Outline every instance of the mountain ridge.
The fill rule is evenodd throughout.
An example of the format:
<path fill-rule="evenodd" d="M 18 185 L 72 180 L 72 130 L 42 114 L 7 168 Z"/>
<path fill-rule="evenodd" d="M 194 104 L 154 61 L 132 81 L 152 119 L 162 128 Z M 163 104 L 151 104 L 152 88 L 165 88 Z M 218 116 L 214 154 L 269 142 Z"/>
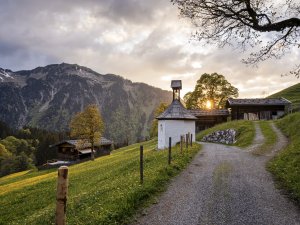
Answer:
<path fill-rule="evenodd" d="M 124 142 L 131 143 L 148 136 L 148 130 L 153 118 L 155 108 L 162 102 L 171 102 L 171 92 L 154 87 L 144 83 L 137 82 L 133 82 L 118 75 L 110 74 L 101 74 L 96 72 L 89 68 L 75 64 L 60 63 L 62 64 L 54 64 L 29 70 L 12 71 L 7 69 L 0 69 L 0 100 L 3 104 L 0 105 L 0 119 L 15 128 L 20 128 L 24 125 L 58 131 L 67 130 L 70 119 L 76 113 L 83 110 L 83 108 L 89 104 L 97 104 L 101 112 L 106 124 L 105 135 L 119 142 Z"/>

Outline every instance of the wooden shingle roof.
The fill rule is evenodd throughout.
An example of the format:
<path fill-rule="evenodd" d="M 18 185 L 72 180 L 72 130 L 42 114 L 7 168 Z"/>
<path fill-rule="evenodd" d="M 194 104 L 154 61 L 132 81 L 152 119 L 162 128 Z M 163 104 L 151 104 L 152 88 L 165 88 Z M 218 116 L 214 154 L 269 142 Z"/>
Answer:
<path fill-rule="evenodd" d="M 231 106 L 248 105 L 288 105 L 292 103 L 288 100 L 284 98 L 256 98 L 250 99 L 252 98 L 246 99 L 237 99 L 229 98 L 226 103 L 226 106 Z"/>
<path fill-rule="evenodd" d="M 192 110 L 189 110 L 190 113 L 196 117 L 209 116 L 229 116 L 229 111 L 226 109 L 221 109 L 205 110 L 196 109 Z"/>
<path fill-rule="evenodd" d="M 77 146 L 77 144 L 78 144 L 80 140 L 64 140 L 56 144 L 50 146 L 50 147 L 54 147 L 60 145 L 64 143 L 67 143 L 71 145 Z M 99 142 L 94 144 L 96 145 L 94 146 L 101 145 L 108 145 L 112 144 L 112 141 L 109 140 L 104 137 L 101 137 L 100 140 L 100 144 Z M 89 143 L 85 143 L 84 146 L 85 147 L 89 147 L 90 145 Z"/>
<path fill-rule="evenodd" d="M 163 113 L 159 115 L 156 119 L 161 120 L 196 120 L 197 118 L 190 113 L 189 110 L 186 109 L 179 100 L 175 99 L 171 104 Z"/>

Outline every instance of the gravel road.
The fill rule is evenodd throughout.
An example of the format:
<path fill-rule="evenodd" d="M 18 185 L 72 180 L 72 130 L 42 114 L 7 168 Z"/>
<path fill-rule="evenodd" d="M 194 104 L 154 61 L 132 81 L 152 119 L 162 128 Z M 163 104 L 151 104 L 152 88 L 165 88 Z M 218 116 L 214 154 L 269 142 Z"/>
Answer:
<path fill-rule="evenodd" d="M 159 199 L 158 203 L 151 206 L 138 218 L 135 224 L 152 225 L 159 224 L 194 225 L 192 224 L 210 225 L 229 224 L 248 225 L 300 225 L 300 209 L 290 201 L 275 188 L 272 177 L 265 169 L 265 163 L 269 156 L 256 156 L 251 153 L 252 147 L 246 150 L 217 144 L 207 143 L 202 143 L 203 147 L 202 151 L 198 153 L 193 161 L 186 170 L 173 180 L 168 189 Z M 254 144 L 258 147 L 258 142 L 262 143 L 263 139 L 258 125 L 256 124 L 257 135 Z M 275 131 L 280 134 L 279 139 L 280 144 L 275 148 L 282 148 L 286 142 L 278 129 Z"/>

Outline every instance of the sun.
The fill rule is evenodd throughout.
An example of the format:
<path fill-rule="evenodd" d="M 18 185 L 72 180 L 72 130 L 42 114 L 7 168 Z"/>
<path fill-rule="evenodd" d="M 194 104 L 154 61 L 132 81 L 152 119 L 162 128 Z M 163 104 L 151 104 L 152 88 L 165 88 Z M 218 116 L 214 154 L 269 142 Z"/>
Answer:
<path fill-rule="evenodd" d="M 206 104 L 206 108 L 209 109 L 213 108 L 212 107 L 211 101 L 207 100 Z"/>

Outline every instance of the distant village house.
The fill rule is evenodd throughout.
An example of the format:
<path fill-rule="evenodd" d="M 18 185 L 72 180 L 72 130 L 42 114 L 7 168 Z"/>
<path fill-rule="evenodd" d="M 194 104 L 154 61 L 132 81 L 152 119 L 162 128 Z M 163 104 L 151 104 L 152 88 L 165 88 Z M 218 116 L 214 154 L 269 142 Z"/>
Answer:
<path fill-rule="evenodd" d="M 70 161 L 81 160 L 92 157 L 91 156 L 91 144 L 78 140 L 65 140 L 51 146 L 52 147 L 56 147 L 57 151 L 58 159 L 61 160 Z M 97 157 L 107 155 L 109 155 L 112 149 L 112 141 L 109 140 L 103 137 L 102 136 L 100 140 L 97 144 L 96 142 L 94 148 L 95 156 Z"/>

